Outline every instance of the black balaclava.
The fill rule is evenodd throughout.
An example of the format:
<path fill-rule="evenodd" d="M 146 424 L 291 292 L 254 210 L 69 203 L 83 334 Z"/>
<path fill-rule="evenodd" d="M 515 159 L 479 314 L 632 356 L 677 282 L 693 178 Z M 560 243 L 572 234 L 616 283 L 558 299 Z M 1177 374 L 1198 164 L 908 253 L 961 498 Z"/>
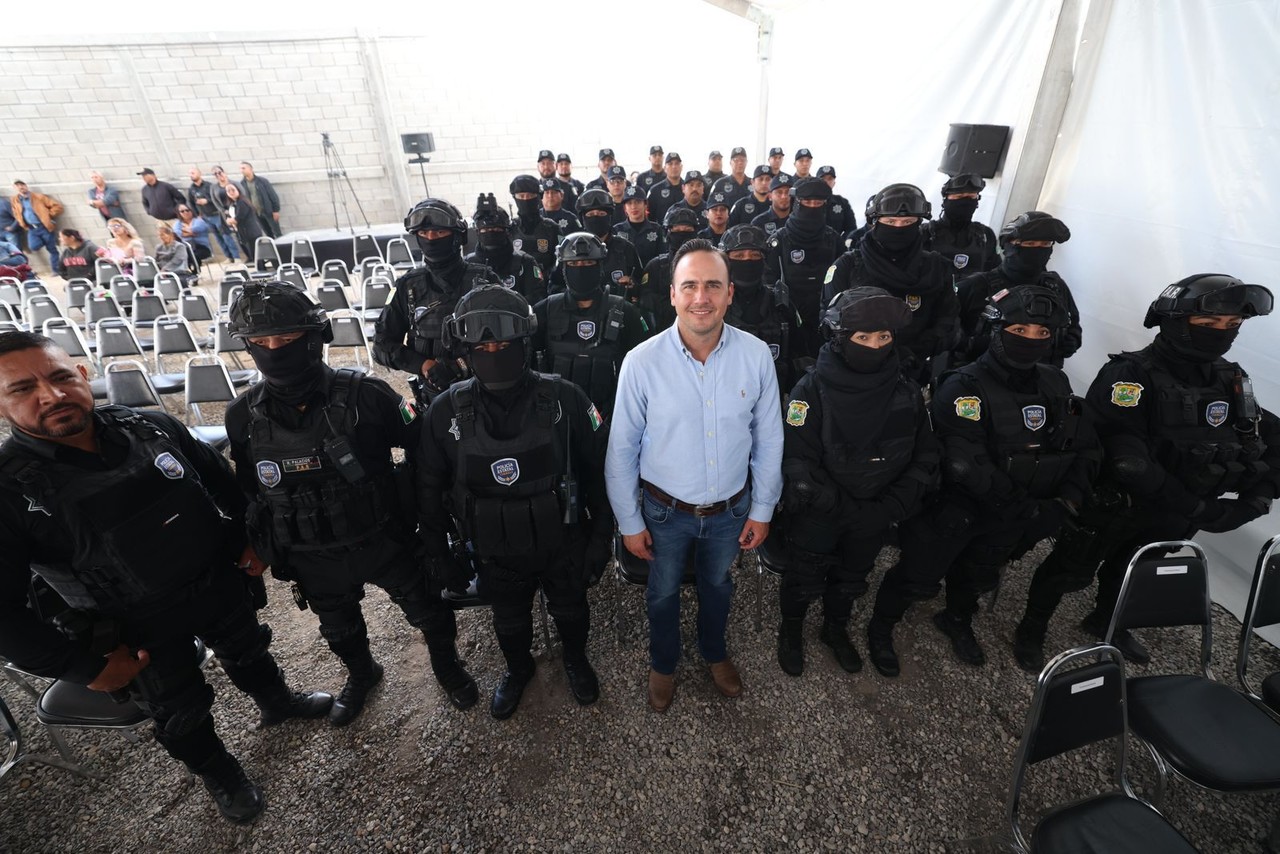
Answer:
<path fill-rule="evenodd" d="M 1053 356 L 1054 338 L 1032 339 L 1017 335 L 1001 327 L 991 338 L 989 348 L 995 358 L 1004 365 L 1014 370 L 1025 371 L 1033 369 L 1037 363 L 1048 361 Z"/>
<path fill-rule="evenodd" d="M 849 336 L 842 334 L 835 347 L 838 354 L 848 367 L 855 372 L 861 374 L 873 374 L 879 372 L 894 353 L 894 346 L 892 342 L 885 346 L 878 348 L 869 347 L 849 340 Z"/>
<path fill-rule="evenodd" d="M 569 293 L 574 297 L 581 300 L 594 299 L 600 296 L 603 288 L 603 269 L 599 261 L 585 266 L 577 266 L 565 265 L 562 271 Z"/>
<path fill-rule="evenodd" d="M 1208 363 L 1225 356 L 1238 336 L 1240 327 L 1224 330 L 1190 324 L 1190 317 L 1178 317 L 1176 318 L 1163 318 L 1160 323 L 1160 335 L 1175 353 L 1191 361 Z"/>
<path fill-rule="evenodd" d="M 800 243 L 805 244 L 815 241 L 822 235 L 826 225 L 826 207 L 809 207 L 802 204 L 797 200 L 793 200 L 790 214 L 786 221 L 786 228 L 789 234 L 794 235 Z"/>
<path fill-rule="evenodd" d="M 457 234 L 450 229 L 448 237 L 429 239 L 415 234 L 418 245 L 422 252 L 427 266 L 435 268 L 447 267 L 460 258 Z"/>
<path fill-rule="evenodd" d="M 526 352 L 525 339 L 510 341 L 510 346 L 494 352 L 473 348 L 467 354 L 472 370 L 478 381 L 486 391 L 501 393 L 514 388 L 523 377 L 526 371 Z"/>
<path fill-rule="evenodd" d="M 1020 246 L 1010 242 L 1003 247 L 1003 257 L 1001 266 L 1015 282 L 1033 282 L 1045 271 L 1054 247 L 1036 247 Z"/>
<path fill-rule="evenodd" d="M 920 237 L 920 222 L 907 226 L 891 226 L 877 220 L 872 229 L 872 236 L 886 251 L 890 256 L 896 256 L 911 248 Z"/>
<path fill-rule="evenodd" d="M 478 254 L 486 260 L 496 270 L 505 269 L 513 256 L 514 249 L 510 235 L 505 228 L 500 230 L 480 230 L 477 237 Z"/>
<path fill-rule="evenodd" d="M 753 260 L 749 259 L 739 260 L 729 259 L 728 264 L 730 275 L 730 280 L 738 291 L 753 291 L 762 284 L 765 262 L 763 258 Z"/>
<path fill-rule="evenodd" d="M 603 238 L 610 233 L 611 228 L 610 217 L 607 213 L 602 216 L 593 216 L 588 214 L 584 214 L 582 220 L 585 230 L 599 238 Z"/>
<path fill-rule="evenodd" d="M 949 224 L 960 226 L 968 225 L 971 221 L 979 203 L 979 199 L 961 198 L 955 199 L 943 199 L 942 204 L 943 216 Z"/>
<path fill-rule="evenodd" d="M 532 199 L 514 199 L 517 210 L 518 218 L 527 231 L 532 229 L 538 222 L 540 218 L 539 209 L 539 201 L 536 197 Z"/>
<path fill-rule="evenodd" d="M 269 394 L 284 403 L 295 405 L 304 402 L 323 386 L 327 373 L 323 358 L 323 336 L 319 331 L 308 330 L 301 338 L 284 346 L 272 349 L 249 342 L 245 345 L 266 383 Z"/>
<path fill-rule="evenodd" d="M 668 231 L 667 235 L 668 253 L 673 257 L 683 244 L 696 236 L 696 232 L 682 232 Z"/>

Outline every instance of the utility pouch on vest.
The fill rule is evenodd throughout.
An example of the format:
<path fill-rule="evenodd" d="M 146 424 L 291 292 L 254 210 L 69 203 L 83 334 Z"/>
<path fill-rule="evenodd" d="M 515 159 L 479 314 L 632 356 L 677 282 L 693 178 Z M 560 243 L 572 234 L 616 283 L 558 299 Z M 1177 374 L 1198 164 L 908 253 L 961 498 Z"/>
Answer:
<path fill-rule="evenodd" d="M 469 499 L 469 533 L 473 546 L 478 554 L 485 557 L 495 556 L 527 555 L 534 552 L 551 551 L 559 547 L 563 538 L 563 523 L 560 502 L 554 493 L 544 493 L 533 497 L 503 499 L 479 497 Z"/>
<path fill-rule="evenodd" d="M 332 436 L 322 444 L 326 454 L 334 463 L 338 471 L 348 483 L 358 483 L 366 477 L 366 472 L 353 450 L 349 441 L 345 436 Z"/>
<path fill-rule="evenodd" d="M 563 525 L 576 524 L 579 520 L 579 502 L 578 481 L 571 475 L 565 475 L 560 478 L 557 485 L 557 493 L 560 504 L 564 508 Z"/>

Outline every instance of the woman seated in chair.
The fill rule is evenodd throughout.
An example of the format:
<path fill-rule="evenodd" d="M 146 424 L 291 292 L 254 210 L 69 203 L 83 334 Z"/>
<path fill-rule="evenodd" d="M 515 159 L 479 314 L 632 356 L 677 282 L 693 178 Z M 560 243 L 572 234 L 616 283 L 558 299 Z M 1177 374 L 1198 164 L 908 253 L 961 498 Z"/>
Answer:
<path fill-rule="evenodd" d="M 62 246 L 59 262 L 59 272 L 64 279 L 83 278 L 93 279 L 94 275 L 94 260 L 101 255 L 102 249 L 90 240 L 85 240 L 78 230 L 71 228 L 65 228 L 61 230 L 59 239 Z"/>
<path fill-rule="evenodd" d="M 191 258 L 187 248 L 182 242 L 178 240 L 172 227 L 166 223 L 160 223 L 157 228 L 159 240 L 154 252 L 154 256 L 160 271 L 177 273 L 181 275 L 188 273 L 190 269 Z"/>
<path fill-rule="evenodd" d="M 103 257 L 118 262 L 122 273 L 132 275 L 134 261 L 140 261 L 146 257 L 144 245 L 135 228 L 124 219 L 112 217 L 107 224 L 111 237 L 98 253 L 98 257 Z"/>

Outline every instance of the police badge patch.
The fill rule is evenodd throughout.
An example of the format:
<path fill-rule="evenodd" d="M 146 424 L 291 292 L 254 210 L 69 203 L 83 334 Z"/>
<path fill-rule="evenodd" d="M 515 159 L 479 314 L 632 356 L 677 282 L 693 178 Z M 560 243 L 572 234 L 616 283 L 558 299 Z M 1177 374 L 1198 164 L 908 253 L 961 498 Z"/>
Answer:
<path fill-rule="evenodd" d="M 970 259 L 967 254 L 958 254 L 954 257 L 953 261 L 955 268 L 962 269 L 966 267 Z"/>
<path fill-rule="evenodd" d="M 1032 431 L 1036 431 L 1042 428 L 1046 422 L 1046 410 L 1044 406 L 1040 405 L 1030 405 L 1022 408 L 1023 417 L 1025 426 Z"/>
<path fill-rule="evenodd" d="M 805 257 L 805 251 L 802 249 L 795 249 L 790 252 L 790 257 L 793 263 L 799 264 L 803 262 Z"/>
<path fill-rule="evenodd" d="M 513 247 L 515 251 L 519 251 L 522 249 L 523 241 L 520 237 L 513 240 Z"/>
<path fill-rule="evenodd" d="M 908 308 L 912 311 L 916 311 L 921 307 L 922 301 L 920 295 L 910 294 L 905 297 L 905 302 Z"/>
<path fill-rule="evenodd" d="M 662 198 L 667 198 L 670 196 L 670 192 L 669 188 L 663 188 L 659 191 Z"/>
<path fill-rule="evenodd" d="M 843 212 L 843 206 L 837 204 L 832 207 L 832 212 L 838 214 Z"/>
<path fill-rule="evenodd" d="M 780 347 L 777 343 L 772 343 L 768 345 L 772 358 L 772 360 L 776 362 L 778 360 L 780 353 Z"/>
<path fill-rule="evenodd" d="M 1210 426 L 1217 427 L 1226 422 L 1229 410 L 1229 406 L 1227 402 L 1223 401 L 1215 401 L 1208 404 L 1205 414 L 1206 420 Z"/>
<path fill-rule="evenodd" d="M 785 420 L 788 425 L 797 427 L 803 426 L 807 418 L 807 412 L 810 405 L 805 401 L 797 400 L 793 400 L 789 402 Z"/>
<path fill-rule="evenodd" d="M 656 242 L 659 234 L 655 231 L 646 234 L 646 239 L 651 242 Z"/>
<path fill-rule="evenodd" d="M 1111 398 L 1111 403 L 1116 406 L 1128 408 L 1137 407 L 1144 387 L 1138 383 L 1113 383 Z"/>
<path fill-rule="evenodd" d="M 181 479 L 184 473 L 183 465 L 174 457 L 172 453 L 164 452 L 154 459 L 154 464 L 166 478 L 174 480 Z"/>
<path fill-rule="evenodd" d="M 515 276 L 508 276 L 503 279 L 503 285 L 509 289 L 513 289 L 515 285 L 516 281 Z"/>
<path fill-rule="evenodd" d="M 624 274 L 624 271 L 620 270 L 614 270 L 611 274 L 612 281 L 616 283 L 620 281 Z"/>
<path fill-rule="evenodd" d="M 955 411 L 957 416 L 968 420 L 977 421 L 981 420 L 981 402 L 980 398 L 974 397 L 961 397 L 954 400 Z"/>
<path fill-rule="evenodd" d="M 258 480 L 266 487 L 271 488 L 279 484 L 281 479 L 281 472 L 279 467 L 274 461 L 259 461 L 256 467 Z"/>
<path fill-rule="evenodd" d="M 585 320 L 577 323 L 577 333 L 580 338 L 584 340 L 590 340 L 594 337 L 596 329 L 595 321 Z"/>
<path fill-rule="evenodd" d="M 540 253 L 547 253 L 549 250 L 549 240 L 545 239 L 537 239 L 537 251 Z"/>
<path fill-rule="evenodd" d="M 503 485 L 512 485 L 517 481 L 520 475 L 519 465 L 517 460 L 513 458 L 504 458 L 491 463 L 491 471 L 496 481 Z"/>

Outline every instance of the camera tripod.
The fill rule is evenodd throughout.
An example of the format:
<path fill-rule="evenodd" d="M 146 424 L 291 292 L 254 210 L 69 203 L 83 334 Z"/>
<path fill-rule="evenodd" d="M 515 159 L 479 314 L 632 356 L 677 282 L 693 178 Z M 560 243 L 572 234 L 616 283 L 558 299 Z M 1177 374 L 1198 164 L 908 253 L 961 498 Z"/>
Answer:
<path fill-rule="evenodd" d="M 348 198 L 354 200 L 367 229 L 371 226 L 361 204 L 335 146 L 327 132 L 322 132 L 322 144 L 335 230 L 340 229 L 337 205 L 340 197 L 348 229 L 354 235 L 354 227 L 348 205 Z M 345 181 L 345 189 L 338 184 Z"/>

